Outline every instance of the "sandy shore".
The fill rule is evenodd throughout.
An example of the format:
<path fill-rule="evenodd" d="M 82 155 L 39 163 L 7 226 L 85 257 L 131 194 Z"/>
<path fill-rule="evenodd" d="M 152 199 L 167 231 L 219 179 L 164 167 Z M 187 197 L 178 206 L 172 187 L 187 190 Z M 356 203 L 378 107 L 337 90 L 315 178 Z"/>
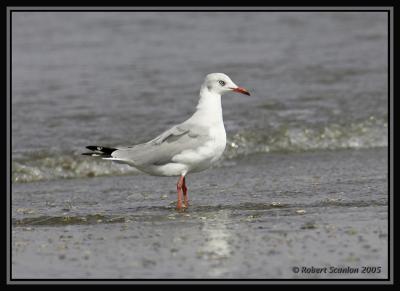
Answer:
<path fill-rule="evenodd" d="M 285 154 L 252 155 L 238 160 L 227 166 L 188 176 L 190 209 L 182 213 L 175 212 L 175 178 L 156 178 L 144 175 L 46 181 L 13 185 L 12 272 L 13 278 L 124 278 L 129 279 L 152 278 L 259 278 L 354 278 L 387 278 L 388 211 L 387 148 L 379 149 L 327 151 Z"/>

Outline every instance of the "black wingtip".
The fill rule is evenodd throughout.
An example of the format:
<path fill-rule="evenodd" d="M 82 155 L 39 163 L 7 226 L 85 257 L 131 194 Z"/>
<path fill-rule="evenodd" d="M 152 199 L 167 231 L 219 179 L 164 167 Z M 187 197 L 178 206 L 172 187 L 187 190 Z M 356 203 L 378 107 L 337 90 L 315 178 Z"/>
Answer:
<path fill-rule="evenodd" d="M 86 148 L 93 151 L 100 150 L 101 150 L 102 147 L 96 146 L 86 146 Z"/>
<path fill-rule="evenodd" d="M 86 148 L 92 151 L 104 153 L 103 154 L 111 155 L 110 154 L 118 149 L 115 148 L 112 148 L 100 146 L 86 146 Z"/>

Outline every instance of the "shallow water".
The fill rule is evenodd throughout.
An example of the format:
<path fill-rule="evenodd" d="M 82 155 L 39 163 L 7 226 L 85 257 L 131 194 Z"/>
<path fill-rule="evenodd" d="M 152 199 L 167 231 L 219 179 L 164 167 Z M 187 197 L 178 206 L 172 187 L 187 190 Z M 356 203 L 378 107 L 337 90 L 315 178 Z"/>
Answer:
<path fill-rule="evenodd" d="M 191 115 L 197 102 L 199 89 L 205 75 L 212 72 L 225 72 L 238 84 L 250 89 L 252 97 L 230 94 L 223 97 L 224 120 L 228 136 L 228 145 L 224 158 L 232 160 L 240 156 L 254 153 L 329 149 L 387 147 L 388 90 L 387 85 L 387 36 L 386 13 L 359 12 L 337 13 L 146 13 L 18 13 L 13 14 L 12 69 L 12 124 L 13 182 L 28 182 L 46 179 L 73 178 L 102 175 L 131 174 L 129 167 L 100 162 L 79 156 L 85 145 L 102 144 L 111 146 L 144 142 Z"/>
<path fill-rule="evenodd" d="M 29 13 L 13 12 L 12 93 L 12 273 L 14 278 L 341 278 L 387 278 L 388 139 L 387 30 L 386 13 L 94 13 Z M 200 85 L 205 75 L 217 71 L 227 73 L 238 84 L 250 90 L 250 97 L 231 94 L 223 97 L 224 120 L 229 142 L 222 160 L 208 171 L 188 176 L 190 207 L 186 212 L 176 212 L 175 178 L 149 177 L 129 167 L 79 155 L 87 144 L 99 144 L 111 146 L 144 142 L 174 124 L 182 121 L 192 113 L 196 104 Z M 292 272 L 295 266 L 381 267 L 380 273 L 333 274 L 305 274 Z"/>
<path fill-rule="evenodd" d="M 100 177 L 91 179 L 50 181 L 16 184 L 13 189 L 13 273 L 16 278 L 117 278 L 134 279 L 159 278 L 387 278 L 387 250 L 387 153 L 385 149 L 369 149 L 285 154 L 255 155 L 240 160 L 236 167 L 224 167 L 193 175 L 188 180 L 190 208 L 184 212 L 175 212 L 176 195 L 173 178 L 157 178 L 145 176 Z M 295 274 L 292 269 L 296 267 L 346 267 L 361 268 L 365 266 L 381 267 L 381 272 L 372 274 Z"/>

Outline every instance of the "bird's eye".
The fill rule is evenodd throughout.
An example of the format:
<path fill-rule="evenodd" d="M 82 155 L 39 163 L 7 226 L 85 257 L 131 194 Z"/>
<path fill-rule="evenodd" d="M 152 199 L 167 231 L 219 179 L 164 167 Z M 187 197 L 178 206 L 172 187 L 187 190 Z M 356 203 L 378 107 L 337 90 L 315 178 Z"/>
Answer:
<path fill-rule="evenodd" d="M 221 80 L 218 81 L 221 86 L 224 86 L 225 84 L 225 82 Z"/>

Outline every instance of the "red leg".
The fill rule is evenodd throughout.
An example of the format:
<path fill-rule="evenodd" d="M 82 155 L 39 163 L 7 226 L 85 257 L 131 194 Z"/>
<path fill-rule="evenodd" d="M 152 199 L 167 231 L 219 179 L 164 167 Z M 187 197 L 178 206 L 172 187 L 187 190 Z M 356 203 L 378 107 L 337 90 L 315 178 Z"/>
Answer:
<path fill-rule="evenodd" d="M 179 210 L 183 209 L 182 208 L 182 188 L 184 176 L 181 176 L 178 181 L 177 184 L 177 192 L 178 196 L 177 205 L 176 209 Z"/>
<path fill-rule="evenodd" d="M 189 204 L 188 201 L 187 188 L 185 182 L 185 177 L 183 178 L 182 191 L 183 189 L 184 204 L 185 208 L 188 208 Z"/>

